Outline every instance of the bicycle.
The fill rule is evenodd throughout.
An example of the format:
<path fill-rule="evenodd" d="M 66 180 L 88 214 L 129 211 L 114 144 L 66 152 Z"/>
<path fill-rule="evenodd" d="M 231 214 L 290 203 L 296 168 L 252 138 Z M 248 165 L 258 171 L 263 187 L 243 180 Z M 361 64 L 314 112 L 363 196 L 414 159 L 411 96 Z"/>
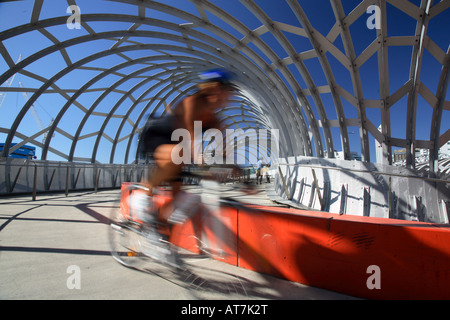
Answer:
<path fill-rule="evenodd" d="M 171 223 L 162 222 L 158 218 L 158 208 L 170 198 L 165 198 L 164 191 L 149 199 L 146 195 L 148 191 L 145 187 L 137 183 L 129 184 L 122 192 L 120 207 L 116 209 L 111 217 L 109 236 L 112 257 L 121 264 L 129 268 L 142 269 L 142 265 L 150 267 L 147 270 L 177 284 L 181 284 L 191 289 L 196 289 L 208 287 L 223 290 L 223 282 L 220 289 L 217 285 L 217 278 L 229 277 L 225 286 L 228 292 L 247 295 L 241 280 L 236 276 L 222 271 L 221 274 L 207 275 L 211 270 L 199 264 L 198 261 L 212 260 L 219 261 L 225 261 L 231 257 L 226 249 L 215 247 L 204 240 L 202 234 L 195 233 L 184 239 L 190 244 L 190 248 L 176 246 L 170 238 L 172 234 L 169 229 L 181 228 L 185 227 L 188 221 L 195 226 L 194 221 L 202 221 L 221 206 L 241 210 L 253 210 L 244 204 L 220 193 L 220 184 L 215 180 L 219 175 L 223 181 L 224 173 L 216 168 L 209 168 L 195 171 L 183 172 L 182 177 L 188 180 L 200 180 L 201 188 L 201 196 L 189 195 L 194 205 L 190 204 L 192 212 L 185 214 L 172 214 Z M 153 214 L 143 214 L 144 209 Z M 194 202 L 199 202 L 196 206 Z"/>

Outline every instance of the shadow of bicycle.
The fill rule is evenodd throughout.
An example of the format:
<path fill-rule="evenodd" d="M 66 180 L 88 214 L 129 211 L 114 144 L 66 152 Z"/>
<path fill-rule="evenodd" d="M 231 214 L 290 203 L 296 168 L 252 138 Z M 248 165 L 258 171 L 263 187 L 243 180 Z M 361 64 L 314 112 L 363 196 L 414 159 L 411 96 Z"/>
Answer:
<path fill-rule="evenodd" d="M 137 271 L 160 277 L 186 290 L 193 299 L 206 300 L 224 299 L 239 300 L 269 299 L 274 300 L 329 300 L 336 299 L 340 300 L 356 298 L 318 288 L 306 286 L 301 284 L 281 279 L 233 266 L 226 263 L 208 258 L 201 259 L 197 257 L 191 259 L 183 258 L 187 265 L 183 270 L 172 268 L 157 262 L 150 259 L 143 261 L 141 265 L 134 268 Z"/>

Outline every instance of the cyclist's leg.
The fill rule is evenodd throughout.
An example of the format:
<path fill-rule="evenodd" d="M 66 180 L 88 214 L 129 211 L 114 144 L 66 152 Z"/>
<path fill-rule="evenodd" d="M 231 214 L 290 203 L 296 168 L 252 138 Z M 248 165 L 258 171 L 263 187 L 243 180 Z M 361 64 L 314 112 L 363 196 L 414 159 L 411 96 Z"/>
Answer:
<path fill-rule="evenodd" d="M 175 199 L 180 191 L 181 183 L 178 178 L 180 177 L 182 169 L 182 165 L 175 164 L 172 160 L 172 150 L 177 145 L 171 144 L 162 144 L 155 149 L 153 156 L 155 161 L 156 167 L 152 175 L 149 179 L 147 186 L 152 193 L 153 188 L 164 182 L 170 182 L 172 189 L 172 199 Z M 172 201 L 167 203 L 160 208 L 159 219 L 167 223 L 167 219 L 174 210 Z"/>
<path fill-rule="evenodd" d="M 162 205 L 160 209 L 159 220 L 165 223 L 167 223 L 171 215 L 175 209 L 175 201 L 181 192 L 181 187 L 182 183 L 180 179 L 175 179 L 170 182 L 172 193 L 172 201 L 166 203 Z"/>
<path fill-rule="evenodd" d="M 153 188 L 157 187 L 163 182 L 167 181 L 171 181 L 180 175 L 182 169 L 181 165 L 178 165 L 173 162 L 171 157 L 172 151 L 175 146 L 174 144 L 160 144 L 155 150 L 153 157 L 156 165 L 156 169 L 151 173 L 145 185 L 149 188 L 151 194 Z"/>

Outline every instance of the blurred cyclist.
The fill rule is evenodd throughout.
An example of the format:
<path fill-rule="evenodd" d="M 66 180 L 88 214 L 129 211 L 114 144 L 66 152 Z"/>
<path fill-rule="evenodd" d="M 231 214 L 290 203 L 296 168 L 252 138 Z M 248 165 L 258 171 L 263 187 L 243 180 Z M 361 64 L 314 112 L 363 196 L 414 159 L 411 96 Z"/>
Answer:
<path fill-rule="evenodd" d="M 202 81 L 198 86 L 198 90 L 194 94 L 187 97 L 175 105 L 170 114 L 158 119 L 149 119 L 141 135 L 141 144 L 144 154 L 150 154 L 156 164 L 156 168 L 145 183 L 149 190 L 150 195 L 154 194 L 152 190 L 163 182 L 170 182 L 172 189 L 172 197 L 173 201 L 161 209 L 160 216 L 163 220 L 167 220 L 179 203 L 188 200 L 183 198 L 180 191 L 181 183 L 180 175 L 182 171 L 183 164 L 175 164 L 172 160 L 172 150 L 178 143 L 171 140 L 172 132 L 177 129 L 185 129 L 189 131 L 190 136 L 194 137 L 194 121 L 201 121 L 202 125 L 202 130 L 205 131 L 210 128 L 215 128 L 221 130 L 221 125 L 216 115 L 217 109 L 224 107 L 228 101 L 233 88 L 231 82 L 231 76 L 227 71 L 220 69 L 215 70 L 211 70 L 200 75 Z M 191 139 L 191 155 L 195 156 L 194 147 L 194 139 Z"/>

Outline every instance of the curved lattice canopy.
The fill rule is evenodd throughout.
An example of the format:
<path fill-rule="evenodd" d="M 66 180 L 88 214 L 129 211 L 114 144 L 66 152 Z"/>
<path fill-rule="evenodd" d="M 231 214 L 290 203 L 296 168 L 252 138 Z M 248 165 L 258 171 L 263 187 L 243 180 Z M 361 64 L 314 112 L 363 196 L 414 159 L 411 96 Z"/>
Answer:
<path fill-rule="evenodd" d="M 280 156 L 300 155 L 351 159 L 355 151 L 365 161 L 376 161 L 377 144 L 384 163 L 392 163 L 393 149 L 406 148 L 406 164 L 414 165 L 414 148 L 429 149 L 431 165 L 438 156 L 438 151 L 450 138 L 450 102 L 448 98 L 449 62 L 450 1 L 409 0 L 265 0 L 118 0 L 110 1 L 74 0 L 60 1 L 27 0 L 0 3 L 0 142 L 4 142 L 3 158 L 24 144 L 37 146 L 39 159 L 112 163 L 129 163 L 135 160 L 138 135 L 150 113 L 155 117 L 163 115 L 175 100 L 190 92 L 197 81 L 198 72 L 215 67 L 224 67 L 237 74 L 238 93 L 221 115 L 229 128 L 277 128 L 280 134 Z"/>

